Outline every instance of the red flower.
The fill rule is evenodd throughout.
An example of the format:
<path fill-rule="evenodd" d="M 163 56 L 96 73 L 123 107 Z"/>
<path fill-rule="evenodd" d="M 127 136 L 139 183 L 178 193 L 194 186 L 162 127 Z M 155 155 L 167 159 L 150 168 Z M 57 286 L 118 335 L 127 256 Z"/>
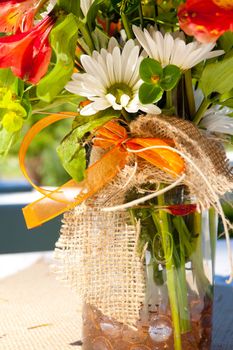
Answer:
<path fill-rule="evenodd" d="M 171 214 L 177 216 L 185 216 L 190 214 L 196 212 L 197 208 L 197 205 L 195 204 L 182 204 L 178 205 L 171 205 L 166 208 L 167 211 Z"/>
<path fill-rule="evenodd" d="M 32 27 L 35 14 L 45 1 L 45 0 L 0 0 L 0 32 L 10 32 L 14 33 L 19 32 L 23 32 L 28 30 Z"/>
<path fill-rule="evenodd" d="M 20 78 L 35 84 L 40 80 L 47 71 L 51 56 L 52 50 L 50 46 L 48 36 L 54 23 L 54 19 L 49 16 L 46 17 L 29 31 L 26 32 L 0 38 L 0 68 L 11 68 L 14 74 Z"/>
<path fill-rule="evenodd" d="M 178 14 L 180 27 L 186 34 L 194 36 L 198 40 L 203 43 L 216 41 L 223 33 L 229 30 L 233 30 L 233 5 L 232 1 L 228 0 L 187 0 L 185 4 L 182 4 L 179 8 Z"/>

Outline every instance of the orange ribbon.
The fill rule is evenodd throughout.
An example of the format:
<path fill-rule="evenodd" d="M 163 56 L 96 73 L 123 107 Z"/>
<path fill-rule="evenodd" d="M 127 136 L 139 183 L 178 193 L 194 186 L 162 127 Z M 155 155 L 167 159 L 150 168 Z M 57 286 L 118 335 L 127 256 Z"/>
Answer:
<path fill-rule="evenodd" d="M 23 213 L 28 228 L 34 228 L 71 209 L 78 205 L 95 194 L 111 181 L 126 164 L 128 155 L 127 149 L 136 150 L 153 146 L 169 146 L 173 145 L 173 141 L 151 138 L 128 138 L 126 129 L 115 122 L 111 121 L 106 124 L 97 131 L 94 140 L 94 144 L 108 150 L 102 157 L 85 171 L 85 179 L 78 184 L 75 180 L 71 180 L 53 191 L 46 190 L 34 184 L 27 172 L 25 165 L 25 158 L 27 150 L 31 142 L 40 131 L 57 121 L 73 117 L 77 114 L 69 113 L 52 115 L 42 119 L 31 128 L 25 136 L 20 149 L 19 156 L 20 166 L 25 176 L 34 188 L 43 194 L 43 197 L 23 208 Z M 146 160 L 157 167 L 175 176 L 183 172 L 184 168 L 184 162 L 182 158 L 173 151 L 164 149 L 153 149 L 140 152 L 138 156 Z"/>

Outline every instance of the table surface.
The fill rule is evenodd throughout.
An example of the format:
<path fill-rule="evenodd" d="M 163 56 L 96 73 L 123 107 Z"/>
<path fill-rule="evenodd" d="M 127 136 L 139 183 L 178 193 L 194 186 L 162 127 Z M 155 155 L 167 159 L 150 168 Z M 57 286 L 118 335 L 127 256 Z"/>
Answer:
<path fill-rule="evenodd" d="M 213 333 L 212 344 L 212 350 L 233 350 L 233 286 L 216 286 L 215 289 L 214 317 Z"/>
<path fill-rule="evenodd" d="M 62 284 L 56 280 L 54 274 L 50 272 L 49 266 L 51 263 L 52 252 L 42 253 L 14 254 L 10 255 L 0 256 L 0 266 L 2 270 L 0 286 L 0 350 L 48 350 L 52 349 L 56 350 L 81 349 L 80 343 L 81 315 L 80 304 L 72 291 L 68 288 L 64 288 Z M 214 316 L 212 350 L 233 350 L 233 286 L 228 286 L 224 284 L 225 278 L 220 276 L 217 281 L 223 284 L 215 286 Z"/>

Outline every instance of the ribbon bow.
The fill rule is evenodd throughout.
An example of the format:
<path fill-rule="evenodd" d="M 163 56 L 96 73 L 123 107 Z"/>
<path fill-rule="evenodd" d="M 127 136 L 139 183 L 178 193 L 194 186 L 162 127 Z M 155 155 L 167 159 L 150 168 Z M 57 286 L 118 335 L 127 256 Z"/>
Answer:
<path fill-rule="evenodd" d="M 74 117 L 73 113 L 61 114 L 54 115 L 44 118 L 37 123 L 29 130 L 24 139 L 21 146 L 19 155 L 20 167 L 25 176 L 34 188 L 43 194 L 43 197 L 23 208 L 23 213 L 28 228 L 34 228 L 71 209 L 78 205 L 98 192 L 113 179 L 122 168 L 126 165 L 129 154 L 128 149 L 132 152 L 145 148 L 156 146 L 165 146 L 174 147 L 173 140 L 165 140 L 154 138 L 131 138 L 126 129 L 118 123 L 114 121 L 109 122 L 95 132 L 95 136 L 93 140 L 95 146 L 99 146 L 108 151 L 96 162 L 85 170 L 85 179 L 78 184 L 75 180 L 71 180 L 53 191 L 46 190 L 35 185 L 27 173 L 25 165 L 25 158 L 27 150 L 31 142 L 38 133 L 46 127 L 57 121 L 64 119 Z M 176 153 L 171 150 L 165 149 L 150 149 L 136 154 L 150 163 L 175 177 L 184 171 L 184 160 Z"/>

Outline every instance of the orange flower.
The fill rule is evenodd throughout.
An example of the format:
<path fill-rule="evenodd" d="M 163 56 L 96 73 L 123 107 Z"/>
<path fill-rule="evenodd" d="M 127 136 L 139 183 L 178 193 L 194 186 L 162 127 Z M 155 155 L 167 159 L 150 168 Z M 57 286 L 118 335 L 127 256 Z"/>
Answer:
<path fill-rule="evenodd" d="M 34 84 L 38 83 L 41 78 L 46 74 L 50 60 L 52 52 L 48 37 L 51 30 L 55 22 L 54 18 L 47 16 L 33 28 L 26 32 L 3 37 L 0 38 L 0 68 L 10 68 L 15 75 Z"/>
<path fill-rule="evenodd" d="M 178 12 L 179 22 L 181 28 L 186 34 L 191 35 L 201 42 L 206 43 L 215 41 L 225 32 L 231 30 L 233 31 L 233 4 L 232 0 L 187 0 L 185 4 L 182 4 L 179 8 Z"/>
<path fill-rule="evenodd" d="M 0 1 L 0 32 L 9 32 L 14 33 L 27 31 L 32 28 L 34 17 L 39 8 L 40 8 L 46 0 L 11 0 L 9 1 Z"/>

